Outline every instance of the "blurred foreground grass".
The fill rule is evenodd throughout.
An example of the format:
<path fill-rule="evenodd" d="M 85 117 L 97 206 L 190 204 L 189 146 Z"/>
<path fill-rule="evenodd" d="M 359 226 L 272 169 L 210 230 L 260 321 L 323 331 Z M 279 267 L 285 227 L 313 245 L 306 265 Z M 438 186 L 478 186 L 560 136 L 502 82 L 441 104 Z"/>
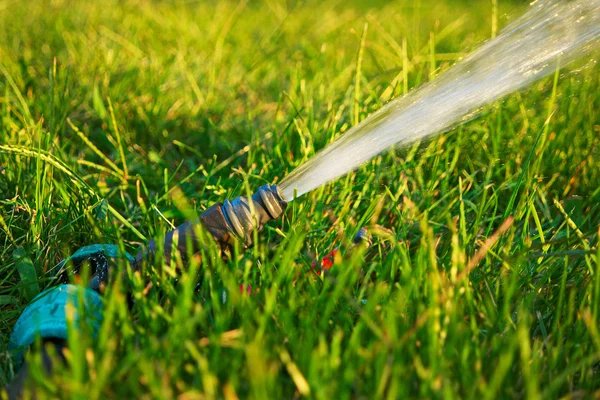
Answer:
<path fill-rule="evenodd" d="M 186 272 L 175 286 L 172 269 L 157 267 L 148 287 L 138 278 L 133 279 L 135 304 L 129 309 L 123 287 L 115 284 L 106 295 L 105 322 L 97 342 L 71 348 L 70 368 L 42 387 L 52 396 L 185 398 L 218 397 L 286 398 L 307 395 L 322 398 L 390 397 L 510 397 L 589 396 L 600 387 L 600 277 L 598 234 L 600 218 L 600 84 L 591 56 L 558 74 L 483 110 L 481 117 L 435 140 L 379 156 L 358 171 L 291 203 L 284 220 L 267 226 L 256 247 L 230 261 L 205 264 L 198 274 Z M 413 0 L 392 2 L 266 2 L 38 1 L 3 1 L 0 7 L 0 383 L 6 383 L 13 374 L 6 347 L 14 322 L 33 295 L 51 283 L 45 272 L 80 246 L 95 243 L 120 243 L 132 253 L 144 242 L 221 200 L 278 180 L 389 99 L 433 78 L 524 10 L 522 3 Z M 319 277 L 310 264 L 349 238 L 364 224 L 375 234 L 373 247 Z M 36 267 L 18 270 L 15 262 L 24 252 Z M 241 296 L 239 284 L 251 284 L 253 296 Z"/>

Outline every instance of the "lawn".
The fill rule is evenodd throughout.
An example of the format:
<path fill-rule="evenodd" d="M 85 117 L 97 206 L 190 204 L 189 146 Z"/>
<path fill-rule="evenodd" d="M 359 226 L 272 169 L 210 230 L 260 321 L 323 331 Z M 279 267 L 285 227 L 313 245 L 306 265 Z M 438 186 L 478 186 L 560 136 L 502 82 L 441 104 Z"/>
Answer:
<path fill-rule="evenodd" d="M 83 398 L 337 398 L 466 398 L 592 396 L 600 388 L 600 81 L 594 53 L 530 87 L 484 108 L 477 118 L 437 138 L 380 155 L 356 171 L 290 203 L 283 219 L 269 223 L 251 250 L 237 246 L 231 258 L 221 261 L 215 245 L 205 250 L 208 261 L 184 271 L 159 264 L 139 275 L 122 270 L 125 279 L 115 278 L 104 295 L 104 322 L 97 337 L 70 341 L 67 366 L 39 385 L 45 396 Z M 526 10 L 527 5 L 517 1 L 404 0 L 400 1 L 263 1 L 259 2 L 0 0 L 0 387 L 9 382 L 14 372 L 6 344 L 20 312 L 38 292 L 55 283 L 51 269 L 82 245 L 116 243 L 134 255 L 141 246 L 220 201 L 253 192 L 264 183 L 277 184 L 296 167 L 388 101 L 434 78 Z M 373 235 L 371 248 L 351 252 L 351 239 L 364 225 Z M 345 257 L 326 272 L 311 266 L 338 246 Z"/>

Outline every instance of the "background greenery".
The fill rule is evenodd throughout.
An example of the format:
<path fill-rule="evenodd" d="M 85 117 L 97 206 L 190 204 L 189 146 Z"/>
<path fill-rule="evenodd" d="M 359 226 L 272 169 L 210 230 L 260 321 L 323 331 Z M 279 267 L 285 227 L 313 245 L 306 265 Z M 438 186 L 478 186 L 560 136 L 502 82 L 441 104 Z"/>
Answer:
<path fill-rule="evenodd" d="M 40 386 L 50 396 L 96 398 L 183 398 L 222 397 L 287 398 L 308 395 L 318 398 L 409 397 L 509 397 L 589 396 L 600 387 L 600 274 L 598 235 L 600 218 L 599 79 L 591 55 L 562 72 L 483 110 L 479 118 L 432 141 L 376 157 L 363 168 L 290 204 L 285 219 L 269 224 L 252 251 L 241 251 L 227 263 L 217 259 L 183 274 L 163 266 L 108 288 L 104 324 L 97 341 L 73 341 L 68 357 L 70 367 Z M 0 383 L 7 383 L 14 372 L 5 346 L 18 315 L 36 293 L 51 284 L 49 270 L 78 247 L 94 243 L 118 243 L 134 254 L 139 246 L 216 202 L 279 180 L 384 102 L 433 78 L 524 11 L 524 3 L 504 1 L 296 1 L 233 2 L 0 0 Z M 310 265 L 338 245 L 346 252 L 348 241 L 362 225 L 374 233 L 373 246 L 318 276 Z M 240 295 L 239 284 L 252 285 L 252 296 Z M 129 308 L 127 290 L 135 300 Z"/>

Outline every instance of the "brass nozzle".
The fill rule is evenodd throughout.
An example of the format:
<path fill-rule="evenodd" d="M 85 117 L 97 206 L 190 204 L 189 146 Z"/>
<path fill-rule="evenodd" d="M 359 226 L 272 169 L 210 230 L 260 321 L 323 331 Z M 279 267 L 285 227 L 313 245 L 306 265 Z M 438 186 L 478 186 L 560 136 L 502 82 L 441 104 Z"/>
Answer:
<path fill-rule="evenodd" d="M 203 213 L 200 218 L 204 225 L 218 242 L 230 245 L 232 236 L 238 238 L 247 247 L 252 245 L 254 231 L 261 231 L 268 221 L 280 218 L 286 208 L 287 204 L 283 199 L 275 185 L 263 185 L 250 199 L 244 196 L 237 197 L 231 201 L 227 200 L 222 204 L 216 204 Z"/>
<path fill-rule="evenodd" d="M 195 226 L 199 221 L 223 249 L 229 248 L 237 238 L 248 248 L 252 245 L 254 231 L 261 231 L 266 223 L 271 220 L 281 218 L 287 206 L 287 202 L 282 197 L 276 185 L 262 185 L 250 198 L 240 196 L 230 201 L 226 200 L 223 204 L 217 203 L 202 213 L 198 220 L 188 221 L 166 235 L 164 241 L 164 251 L 165 263 L 170 264 L 173 242 L 177 240 L 177 248 L 184 262 L 188 253 L 187 245 L 189 241 L 194 247 L 192 253 L 198 253 L 203 245 L 196 235 Z M 136 264 L 140 265 L 146 257 L 154 255 L 156 248 L 155 241 L 150 241 L 147 252 L 140 251 L 136 257 Z"/>

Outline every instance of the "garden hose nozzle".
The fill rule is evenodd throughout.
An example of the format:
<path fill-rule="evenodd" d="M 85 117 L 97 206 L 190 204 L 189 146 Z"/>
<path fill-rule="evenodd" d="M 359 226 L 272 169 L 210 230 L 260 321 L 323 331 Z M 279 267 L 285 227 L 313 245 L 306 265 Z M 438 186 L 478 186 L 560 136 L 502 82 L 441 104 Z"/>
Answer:
<path fill-rule="evenodd" d="M 204 212 L 200 217 L 203 224 L 215 239 L 222 244 L 231 244 L 231 238 L 234 237 L 242 241 L 247 248 L 252 245 L 254 231 L 260 231 L 268 221 L 281 217 L 287 205 L 275 185 L 265 185 L 260 187 L 258 191 L 249 198 L 242 196 L 236 198 L 231 201 L 227 200 L 222 204 L 217 203 Z"/>
<path fill-rule="evenodd" d="M 173 242 L 176 241 L 176 247 L 185 263 L 188 252 L 188 242 L 193 248 L 193 254 L 198 253 L 202 245 L 201 240 L 197 235 L 196 230 L 197 223 L 201 223 L 223 250 L 230 248 L 236 239 L 242 242 L 246 248 L 252 246 L 254 232 L 262 230 L 264 226 L 269 220 L 281 218 L 288 204 L 283 198 L 277 186 L 268 184 L 262 186 L 250 198 L 243 196 L 214 205 L 208 209 L 196 220 L 187 222 L 167 234 L 164 240 L 164 259 L 166 264 L 170 263 L 172 256 Z M 153 256 L 156 250 L 155 242 L 151 241 L 147 252 L 140 251 L 136 258 L 136 264 L 139 266 L 147 256 Z"/>

